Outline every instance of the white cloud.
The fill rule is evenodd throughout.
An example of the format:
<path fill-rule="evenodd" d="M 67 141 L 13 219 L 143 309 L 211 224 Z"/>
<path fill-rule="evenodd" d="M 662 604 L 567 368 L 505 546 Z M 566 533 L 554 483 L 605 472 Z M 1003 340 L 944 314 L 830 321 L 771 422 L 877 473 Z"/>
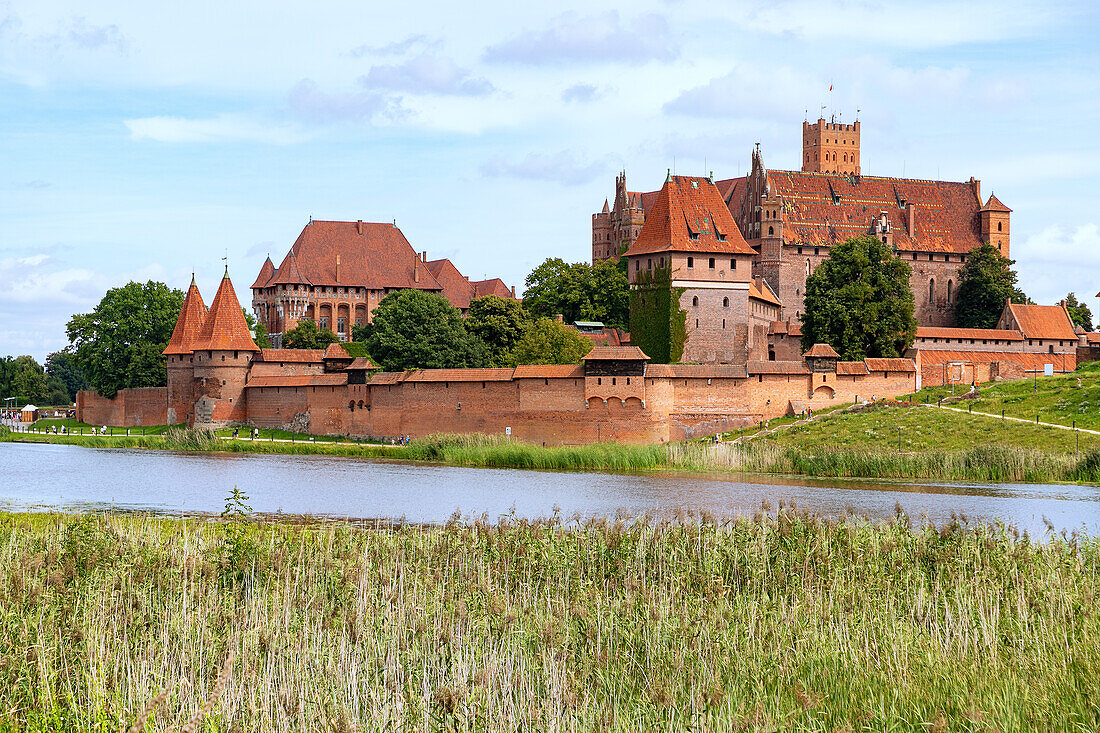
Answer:
<path fill-rule="evenodd" d="M 487 49 L 484 56 L 487 61 L 536 65 L 577 62 L 674 60 L 679 54 L 679 48 L 664 17 L 653 14 L 639 16 L 630 21 L 623 22 L 616 10 L 599 15 L 580 16 L 575 13 L 565 13 L 552 20 L 546 29 L 524 31 Z"/>
<path fill-rule="evenodd" d="M 603 156 L 589 162 L 581 159 L 573 150 L 563 150 L 552 154 L 530 153 L 519 162 L 508 162 L 498 156 L 482 166 L 481 170 L 484 175 L 492 177 L 511 177 L 529 180 L 557 182 L 566 185 L 576 185 L 590 182 L 607 173 L 613 162 L 611 156 Z"/>
<path fill-rule="evenodd" d="M 370 91 L 343 92 L 329 93 L 322 90 L 317 83 L 310 79 L 302 79 L 290 91 L 287 98 L 288 106 L 292 112 L 302 118 L 315 122 L 369 122 L 376 118 L 391 120 L 399 120 L 408 116 L 408 111 L 403 107 L 401 97 Z"/>
<path fill-rule="evenodd" d="M 564 90 L 561 95 L 562 102 L 576 102 L 585 103 L 594 101 L 606 95 L 606 91 L 599 89 L 596 85 L 585 83 L 579 83 L 571 86 Z"/>
<path fill-rule="evenodd" d="M 108 48 L 120 53 L 124 53 L 128 51 L 130 43 L 116 24 L 99 25 L 89 24 L 85 17 L 76 17 L 51 38 L 58 47 L 68 44 L 81 49 L 95 49 Z"/>
<path fill-rule="evenodd" d="M 1028 237 L 1021 243 L 1012 245 L 1011 252 L 1017 263 L 1016 269 L 1020 274 L 1020 282 L 1025 292 L 1039 303 L 1056 303 L 1069 292 L 1075 292 L 1080 300 L 1091 303 L 1100 286 L 1097 274 L 1100 270 L 1100 226 L 1090 222 L 1075 227 L 1059 224 L 1051 225 Z"/>
<path fill-rule="evenodd" d="M 483 78 L 473 77 L 468 70 L 459 68 L 451 58 L 423 53 L 400 64 L 373 66 L 366 75 L 359 77 L 359 83 L 366 89 L 382 89 L 420 94 L 447 94 L 467 96 L 483 96 L 494 91 L 493 85 Z"/>
<path fill-rule="evenodd" d="M 280 145 L 285 145 L 300 142 L 308 136 L 292 125 L 255 121 L 235 115 L 223 114 L 207 118 L 189 118 L 169 116 L 160 116 L 123 120 L 133 140 L 151 140 L 161 142 L 190 143 L 253 142 Z"/>
<path fill-rule="evenodd" d="M 423 34 L 413 34 L 399 41 L 393 42 L 379 46 L 365 44 L 355 47 L 348 53 L 351 57 L 358 58 L 368 56 L 393 56 L 402 55 L 414 48 L 428 48 L 440 45 L 438 41 L 433 41 Z"/>

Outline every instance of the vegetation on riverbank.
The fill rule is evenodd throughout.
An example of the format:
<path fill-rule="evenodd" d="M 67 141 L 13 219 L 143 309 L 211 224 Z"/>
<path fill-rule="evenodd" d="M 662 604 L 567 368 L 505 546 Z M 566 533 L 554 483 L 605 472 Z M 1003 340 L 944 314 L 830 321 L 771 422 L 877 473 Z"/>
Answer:
<path fill-rule="evenodd" d="M 1039 544 L 1003 528 L 951 526 L 911 528 L 904 518 L 889 524 L 825 521 L 787 509 L 737 521 L 537 523 L 505 520 L 494 526 L 457 522 L 435 528 L 169 520 L 140 516 L 0 515 L 0 708 L 6 712 L 0 729 L 21 731 L 178 730 L 191 721 L 202 730 L 781 730 L 1092 730 L 1100 726 L 1096 681 L 1100 676 L 1100 541 L 1055 535 Z"/>
<path fill-rule="evenodd" d="M 219 439 L 207 433 L 175 429 L 162 436 L 99 438 L 75 436 L 42 436 L 19 434 L 0 435 L 0 441 L 44 442 L 99 447 L 331 456 L 434 462 L 461 466 L 554 470 L 640 472 L 665 470 L 699 472 L 743 472 L 835 478 L 911 479 L 937 481 L 1062 482 L 1100 483 L 1100 450 L 1089 450 L 1077 455 L 1009 445 L 977 445 L 965 450 L 923 450 L 901 453 L 862 448 L 858 440 L 838 450 L 806 439 L 806 445 L 784 445 L 779 440 L 755 440 L 739 445 L 695 441 L 656 445 L 625 445 L 606 443 L 582 446 L 543 447 L 498 436 L 470 435 L 430 436 L 405 446 L 385 446 L 374 444 L 289 443 Z M 828 430 L 815 424 L 805 430 Z M 877 411 L 868 411 L 873 420 Z M 913 411 L 933 410 L 913 407 Z M 797 441 L 803 433 L 793 433 Z"/>

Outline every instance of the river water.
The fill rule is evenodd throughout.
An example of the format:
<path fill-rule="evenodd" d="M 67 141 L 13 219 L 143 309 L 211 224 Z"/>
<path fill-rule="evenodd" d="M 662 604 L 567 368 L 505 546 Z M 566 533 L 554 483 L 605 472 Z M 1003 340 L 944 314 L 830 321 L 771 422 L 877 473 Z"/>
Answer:
<path fill-rule="evenodd" d="M 887 519 L 897 503 L 915 520 L 923 515 L 938 524 L 958 513 L 973 522 L 999 520 L 1035 534 L 1045 532 L 1045 518 L 1057 528 L 1100 534 L 1100 487 L 1068 485 L 932 483 L 894 483 L 766 477 L 752 474 L 653 474 L 635 475 L 466 468 L 331 457 L 192 453 L 9 443 L 0 445 L 0 510 L 141 510 L 167 514 L 219 512 L 234 486 L 244 490 L 256 512 L 362 518 L 403 519 L 414 522 L 442 523 L 457 510 L 466 516 L 488 515 L 491 520 L 512 512 L 528 519 L 549 516 L 558 508 L 562 517 L 652 513 L 662 515 L 685 511 L 706 511 L 719 516 L 752 515 L 767 501 L 774 509 L 782 500 L 822 515 L 840 516 L 847 511 Z"/>

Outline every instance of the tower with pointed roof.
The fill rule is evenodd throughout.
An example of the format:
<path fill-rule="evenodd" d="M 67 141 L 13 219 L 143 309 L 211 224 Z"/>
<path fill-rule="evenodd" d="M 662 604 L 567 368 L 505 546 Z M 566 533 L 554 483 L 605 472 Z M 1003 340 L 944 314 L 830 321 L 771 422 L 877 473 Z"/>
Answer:
<path fill-rule="evenodd" d="M 611 208 L 606 198 L 601 211 L 592 215 L 592 264 L 606 260 L 617 261 L 622 253 L 631 246 L 640 234 L 645 221 L 647 204 L 652 204 L 652 195 L 646 201 L 641 193 L 628 191 L 626 187 L 626 174 L 623 170 L 616 178 L 614 204 Z"/>
<path fill-rule="evenodd" d="M 1011 210 L 1000 201 L 996 196 L 992 194 L 979 211 L 981 234 L 982 239 L 997 248 L 1000 253 L 1006 257 L 1010 257 L 1010 240 L 1009 223 Z"/>
<path fill-rule="evenodd" d="M 190 410 L 193 400 L 193 375 L 194 345 L 201 330 L 207 314 L 207 310 L 193 276 L 170 340 L 163 352 L 166 358 L 167 374 L 167 423 L 173 425 L 189 421 Z"/>
<path fill-rule="evenodd" d="M 253 356 L 259 352 L 251 334 L 227 271 L 226 271 L 199 331 L 192 343 L 194 402 L 188 422 L 197 427 L 212 428 L 241 423 L 248 419 L 245 397 L 245 388 Z"/>
<path fill-rule="evenodd" d="M 756 252 L 747 244 L 716 186 L 710 178 L 668 175 L 647 216 L 642 232 L 626 253 L 631 291 L 631 340 L 657 362 L 725 363 L 743 364 L 766 347 L 767 323 L 754 323 L 752 263 Z"/>

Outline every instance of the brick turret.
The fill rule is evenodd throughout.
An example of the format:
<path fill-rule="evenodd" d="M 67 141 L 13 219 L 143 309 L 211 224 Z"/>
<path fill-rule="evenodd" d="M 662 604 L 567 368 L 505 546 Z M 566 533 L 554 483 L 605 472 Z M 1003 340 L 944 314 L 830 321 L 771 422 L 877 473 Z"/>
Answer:
<path fill-rule="evenodd" d="M 986 203 L 979 211 L 981 234 L 982 239 L 996 247 L 1006 258 L 1010 255 L 1010 236 L 1009 225 L 1011 210 L 1000 201 L 995 195 L 991 195 Z"/>
<path fill-rule="evenodd" d="M 207 310 L 193 276 L 182 306 L 180 314 L 169 342 L 162 353 L 166 356 L 167 370 L 167 424 L 190 422 L 190 409 L 193 402 L 193 384 L 194 380 L 193 359 L 194 344 L 198 338 L 207 314 Z"/>
<path fill-rule="evenodd" d="M 193 343 L 194 393 L 196 399 L 190 421 L 195 426 L 211 428 L 247 421 L 245 398 L 245 387 L 252 358 L 259 350 L 253 339 L 227 272 L 212 302 L 200 332 Z"/>
<path fill-rule="evenodd" d="M 834 173 L 860 175 L 860 123 L 844 124 L 819 118 L 815 123 L 803 122 L 803 153 L 802 172 Z"/>

